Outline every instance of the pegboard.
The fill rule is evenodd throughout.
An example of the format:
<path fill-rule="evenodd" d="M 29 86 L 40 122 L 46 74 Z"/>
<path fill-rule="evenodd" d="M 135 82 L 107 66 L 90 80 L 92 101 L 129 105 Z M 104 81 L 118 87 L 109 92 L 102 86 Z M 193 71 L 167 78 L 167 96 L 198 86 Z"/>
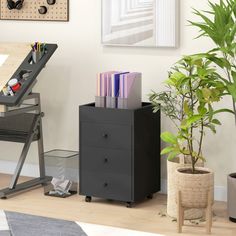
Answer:
<path fill-rule="evenodd" d="M 69 21 L 69 0 L 57 0 L 55 4 L 53 5 L 48 5 L 46 0 L 25 0 L 23 4 L 23 8 L 20 10 L 15 9 L 11 10 L 8 9 L 7 4 L 7 0 L 0 0 L 0 8 L 1 6 L 0 13 L 0 19 L 3 20 L 26 20 L 47 21 Z M 46 6 L 47 8 L 47 13 L 44 15 L 39 14 L 38 10 L 41 6 Z"/>

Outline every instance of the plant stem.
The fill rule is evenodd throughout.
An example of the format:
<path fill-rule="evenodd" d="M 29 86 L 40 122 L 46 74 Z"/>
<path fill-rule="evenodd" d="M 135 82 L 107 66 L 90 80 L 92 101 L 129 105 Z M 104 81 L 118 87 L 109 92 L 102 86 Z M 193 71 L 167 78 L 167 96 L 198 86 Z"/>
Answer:
<path fill-rule="evenodd" d="M 236 124 L 236 106 L 233 98 L 232 97 L 233 108 L 235 121 L 235 126 Z"/>
<path fill-rule="evenodd" d="M 180 119 L 183 120 L 184 118 L 184 104 L 185 98 L 182 94 L 181 105 L 181 115 Z"/>
<path fill-rule="evenodd" d="M 198 153 L 198 157 L 201 153 L 202 145 L 203 137 L 204 132 L 203 134 L 204 128 L 203 119 L 201 119 L 201 127 L 200 134 L 201 132 L 200 139 L 199 148 Z"/>
<path fill-rule="evenodd" d="M 201 121 L 201 128 L 200 133 L 201 133 L 200 137 L 199 148 L 197 158 L 195 158 L 194 163 L 194 168 L 199 159 L 199 157 L 202 152 L 202 145 L 204 133 L 204 122 L 202 118 Z"/>
<path fill-rule="evenodd" d="M 193 126 L 191 123 L 190 132 L 190 145 L 191 151 L 190 149 L 191 160 L 192 168 L 192 172 L 195 173 L 195 157 L 193 155 L 193 149 L 194 151 L 193 142 Z M 191 105 L 191 109 L 194 114 L 194 100 L 193 98 L 192 83 L 191 77 L 192 73 L 192 68 L 190 65 L 189 72 L 189 78 L 190 76 L 189 83 L 190 95 Z"/>
<path fill-rule="evenodd" d="M 188 138 L 188 142 L 187 140 L 188 144 L 188 146 L 190 154 L 191 162 L 192 169 L 192 173 L 196 172 L 195 171 L 195 166 L 194 159 L 192 153 L 192 148 L 190 140 Z"/>

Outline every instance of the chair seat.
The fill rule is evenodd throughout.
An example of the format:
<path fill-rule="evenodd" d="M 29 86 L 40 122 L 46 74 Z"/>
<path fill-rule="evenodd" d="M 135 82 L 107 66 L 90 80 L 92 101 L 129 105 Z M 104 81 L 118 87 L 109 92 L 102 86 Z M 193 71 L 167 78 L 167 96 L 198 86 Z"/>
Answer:
<path fill-rule="evenodd" d="M 7 117 L 1 117 L 0 120 L 0 141 L 19 142 L 24 143 L 26 140 L 31 126 L 34 119 L 37 115 L 38 114 L 23 113 L 25 114 L 21 114 Z M 33 141 L 35 141 L 39 139 L 39 135 L 34 135 Z"/>

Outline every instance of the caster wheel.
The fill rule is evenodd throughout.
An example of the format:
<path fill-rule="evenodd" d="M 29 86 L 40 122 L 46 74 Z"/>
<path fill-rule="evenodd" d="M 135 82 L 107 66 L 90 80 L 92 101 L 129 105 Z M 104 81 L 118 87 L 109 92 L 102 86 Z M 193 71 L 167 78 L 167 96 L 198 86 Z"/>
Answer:
<path fill-rule="evenodd" d="M 153 194 L 151 194 L 146 197 L 149 199 L 153 199 Z"/>
<path fill-rule="evenodd" d="M 92 199 L 90 196 L 86 196 L 85 199 L 86 202 L 91 202 L 91 198 Z"/>
<path fill-rule="evenodd" d="M 3 200 L 6 200 L 8 198 L 5 196 L 0 198 Z"/>
<path fill-rule="evenodd" d="M 132 208 L 132 203 L 131 202 L 127 202 L 126 205 L 127 208 Z"/>
<path fill-rule="evenodd" d="M 229 217 L 229 220 L 232 222 L 236 223 L 236 218 Z"/>

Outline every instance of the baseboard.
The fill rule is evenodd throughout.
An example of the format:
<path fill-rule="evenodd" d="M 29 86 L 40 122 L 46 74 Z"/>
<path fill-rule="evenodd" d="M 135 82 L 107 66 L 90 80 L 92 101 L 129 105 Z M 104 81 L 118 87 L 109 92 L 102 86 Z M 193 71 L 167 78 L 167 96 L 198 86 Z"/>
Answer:
<path fill-rule="evenodd" d="M 223 186 L 215 186 L 214 192 L 215 200 L 220 201 L 228 202 L 227 201 L 227 188 Z"/>
<path fill-rule="evenodd" d="M 22 176 L 33 177 L 38 177 L 39 175 L 39 169 L 37 164 L 31 164 L 25 163 L 22 170 L 21 174 Z M 0 164 L 0 173 L 5 174 L 13 174 L 16 166 L 16 162 L 10 161 L 2 161 L 1 159 Z"/>
<path fill-rule="evenodd" d="M 26 163 L 23 168 L 21 174 L 21 175 L 31 177 L 37 177 L 39 176 L 39 172 L 38 165 L 36 164 L 30 164 Z M 15 167 L 16 167 L 16 163 L 11 161 L 0 161 L 0 173 L 7 174 L 13 174 Z M 227 201 L 227 188 L 224 186 L 215 186 L 214 192 L 214 196 L 215 200 L 220 201 Z M 163 179 L 161 182 L 161 193 L 167 194 L 167 180 Z"/>

